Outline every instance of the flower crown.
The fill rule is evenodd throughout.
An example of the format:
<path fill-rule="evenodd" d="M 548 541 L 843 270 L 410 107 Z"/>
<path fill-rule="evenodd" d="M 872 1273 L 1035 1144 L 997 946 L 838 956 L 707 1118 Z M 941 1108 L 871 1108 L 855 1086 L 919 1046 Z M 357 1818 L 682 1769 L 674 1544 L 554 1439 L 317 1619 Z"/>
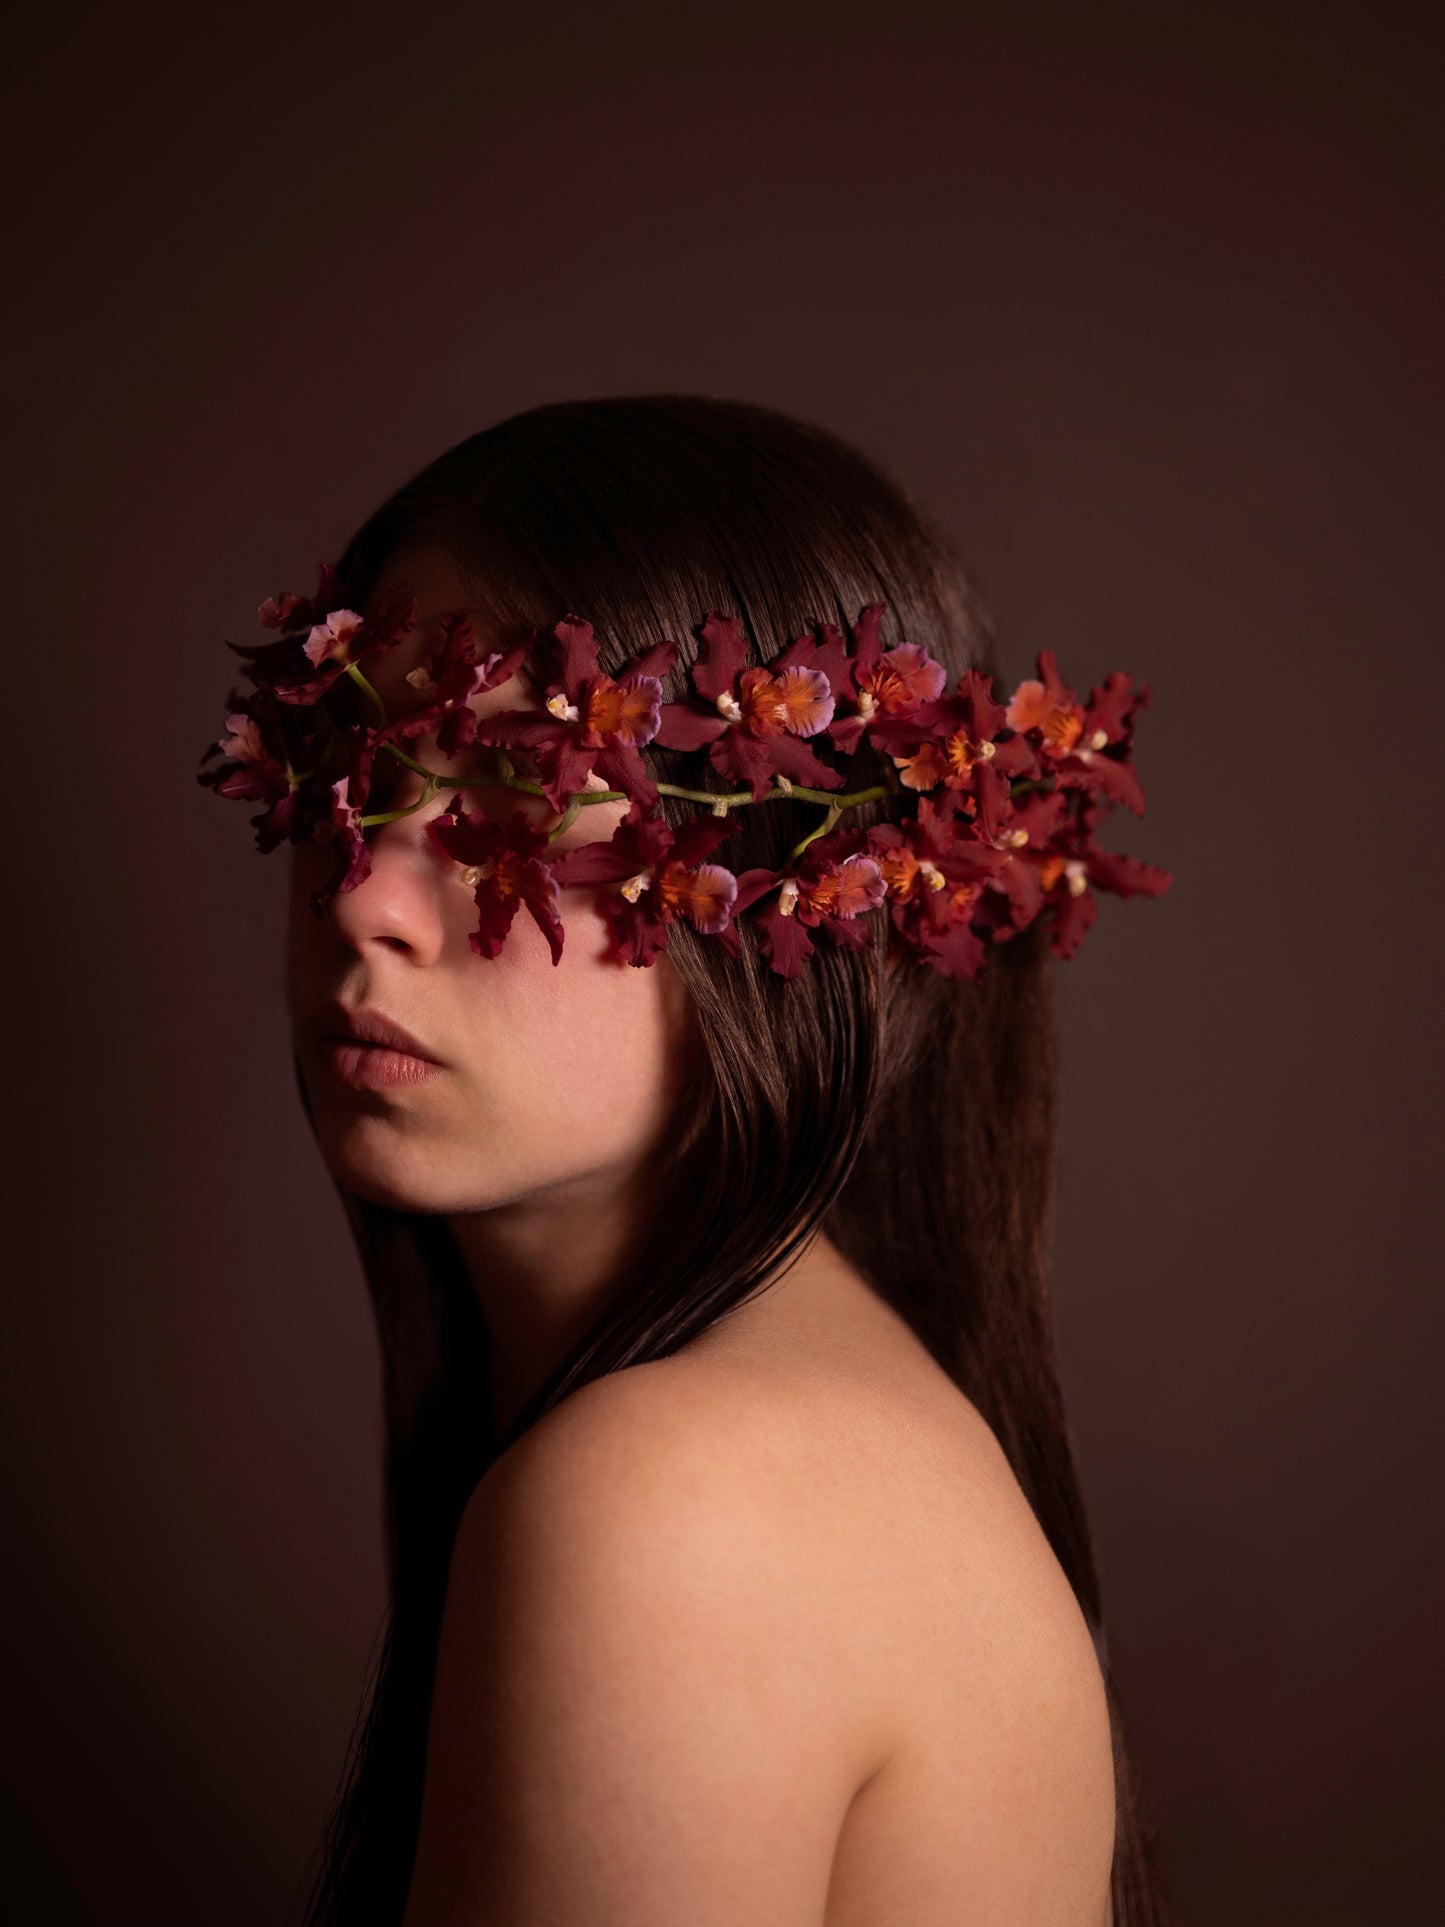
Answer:
<path fill-rule="evenodd" d="M 502 788 L 545 799 L 562 820 L 543 831 L 520 808 L 505 822 L 466 809 L 460 792 L 426 830 L 473 891 L 479 922 L 469 941 L 480 957 L 498 956 L 518 908 L 524 905 L 561 961 L 560 885 L 597 885 L 617 956 L 650 966 L 681 917 L 737 955 L 744 912 L 773 971 L 791 982 L 812 955 L 818 931 L 847 948 L 870 948 L 874 933 L 865 913 L 887 905 L 893 942 L 911 959 L 953 978 L 978 980 L 991 942 L 1006 941 L 1043 918 L 1055 956 L 1069 959 L 1096 918 L 1095 891 L 1158 897 L 1174 879 L 1168 871 L 1098 848 L 1097 824 L 1118 803 L 1143 816 L 1144 795 L 1130 758 L 1134 717 L 1149 701 L 1148 687 L 1114 671 L 1082 703 L 1061 679 L 1048 649 L 1006 704 L 994 700 L 990 676 L 970 667 L 949 692 L 945 668 L 917 644 L 881 645 L 882 602 L 865 606 L 848 636 L 828 622 L 793 641 L 766 666 L 750 665 L 742 622 L 722 613 L 707 616 L 686 700 L 664 701 L 661 681 L 678 659 L 669 640 L 629 659 L 615 677 L 600 671 L 592 624 L 569 614 L 546 635 L 482 655 L 466 612 L 445 615 L 434 654 L 405 678 L 422 701 L 393 719 L 364 671 L 412 631 L 416 602 L 402 585 L 385 590 L 368 617 L 345 606 L 335 570 L 324 564 L 315 597 L 282 594 L 261 604 L 259 621 L 280 639 L 251 649 L 230 643 L 254 689 L 230 693 L 225 735 L 206 748 L 197 781 L 225 797 L 265 806 L 251 821 L 259 851 L 312 838 L 338 844 L 335 875 L 311 900 L 317 913 L 370 874 L 366 830 L 421 810 L 439 789 Z M 741 808 L 791 796 L 826 812 L 779 869 L 731 870 L 712 858 Z M 469 700 L 528 666 L 537 644 L 545 708 L 476 715 Z M 404 745 L 432 730 L 448 758 L 477 743 L 497 751 L 492 774 L 463 779 L 428 770 Z M 627 799 L 631 806 L 610 839 L 547 854 L 583 806 Z M 422 797 L 405 809 L 367 811 L 379 755 L 424 777 Z M 638 751 L 649 743 L 694 757 L 696 786 L 651 781 Z M 901 822 L 835 828 L 845 809 L 897 794 L 917 803 Z M 851 790 L 823 748 L 848 758 L 871 748 L 879 778 Z M 657 807 L 662 794 L 698 802 L 707 812 L 671 829 Z M 609 787 L 585 788 L 594 770 Z"/>

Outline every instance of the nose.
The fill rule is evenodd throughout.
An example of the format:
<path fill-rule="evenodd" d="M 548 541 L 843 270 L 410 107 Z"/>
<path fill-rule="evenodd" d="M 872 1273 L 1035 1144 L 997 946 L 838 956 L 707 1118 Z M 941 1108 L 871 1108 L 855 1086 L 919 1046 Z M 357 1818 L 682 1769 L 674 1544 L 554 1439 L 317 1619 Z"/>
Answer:
<path fill-rule="evenodd" d="M 368 876 L 352 890 L 336 894 L 323 912 L 341 940 L 360 955 L 377 946 L 404 953 L 417 965 L 432 965 L 442 957 L 458 907 L 450 898 L 467 899 L 469 893 L 456 887 L 458 868 L 427 834 L 427 822 L 446 807 L 441 797 L 434 797 L 425 809 L 367 832 L 372 864 Z"/>

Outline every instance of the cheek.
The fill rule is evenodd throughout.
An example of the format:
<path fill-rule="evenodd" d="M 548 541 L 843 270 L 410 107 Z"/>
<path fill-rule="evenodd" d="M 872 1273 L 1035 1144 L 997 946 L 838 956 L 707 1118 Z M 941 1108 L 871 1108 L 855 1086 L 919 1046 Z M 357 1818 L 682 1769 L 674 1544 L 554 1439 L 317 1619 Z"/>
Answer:
<path fill-rule="evenodd" d="M 499 959 L 470 959 L 477 1002 L 468 1040 L 468 1067 L 478 1081 L 493 1088 L 492 1118 L 505 1115 L 511 1129 L 538 1151 L 572 1149 L 583 1162 L 643 1154 L 666 1128 L 690 1057 L 687 998 L 665 955 L 645 969 L 618 962 L 607 953 L 608 933 L 588 890 L 565 890 L 559 908 L 566 932 L 561 962 L 554 967 L 545 939 L 524 911 L 515 922 Z"/>

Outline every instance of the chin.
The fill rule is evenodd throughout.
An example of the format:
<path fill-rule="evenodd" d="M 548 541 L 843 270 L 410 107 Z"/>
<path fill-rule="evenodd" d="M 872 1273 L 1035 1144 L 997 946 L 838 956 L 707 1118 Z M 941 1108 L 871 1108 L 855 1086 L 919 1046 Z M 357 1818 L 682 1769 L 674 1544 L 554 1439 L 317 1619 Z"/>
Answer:
<path fill-rule="evenodd" d="M 437 1168 L 435 1150 L 429 1154 L 425 1143 L 407 1139 L 385 1117 L 329 1116 L 322 1115 L 316 1140 L 325 1166 L 338 1185 L 369 1202 L 398 1210 L 427 1213 L 452 1209 L 451 1188 Z"/>
<path fill-rule="evenodd" d="M 448 1154 L 433 1140 L 397 1131 L 385 1118 L 355 1118 L 326 1121 L 317 1140 L 324 1163 L 337 1184 L 368 1202 L 400 1211 L 432 1215 L 462 1214 L 488 1210 L 530 1196 L 537 1186 L 516 1169 L 509 1171 L 484 1146 L 472 1144 L 464 1155 Z"/>

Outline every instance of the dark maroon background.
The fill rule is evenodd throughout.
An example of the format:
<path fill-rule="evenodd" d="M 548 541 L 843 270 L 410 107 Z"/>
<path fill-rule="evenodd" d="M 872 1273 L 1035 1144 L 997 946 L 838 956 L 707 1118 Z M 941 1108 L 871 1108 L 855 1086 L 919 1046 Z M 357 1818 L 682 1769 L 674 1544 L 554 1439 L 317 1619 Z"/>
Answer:
<path fill-rule="evenodd" d="M 896 467 L 956 532 L 996 613 L 1011 676 L 1048 644 L 1081 684 L 1123 665 L 1154 686 L 1138 744 L 1150 815 L 1116 820 L 1114 844 L 1178 872 L 1161 903 L 1109 901 L 1065 983 L 1068 1089 L 1057 1277 L 1065 1366 L 1122 1687 L 1185 1915 L 1194 1927 L 1411 1922 L 1437 1902 L 1442 1729 L 1438 1531 L 1441 530 L 1441 78 L 1423 29 L 1375 9 L 931 8 L 911 0 L 744 0 L 721 13 L 660 3 L 533 9 L 530 23 L 409 8 L 390 26 L 349 8 L 73 12 L 12 50 L 12 511 L 7 949 L 22 970 L 5 1046 L 19 1117 L 6 1421 L 8 1899 L 27 1923 L 286 1923 L 342 1759 L 381 1603 L 375 1356 L 357 1268 L 293 1093 L 281 1000 L 283 860 L 257 861 L 243 815 L 193 784 L 259 597 L 299 585 L 386 489 L 465 432 L 543 399 L 676 388 L 768 401 L 834 427 Z"/>

